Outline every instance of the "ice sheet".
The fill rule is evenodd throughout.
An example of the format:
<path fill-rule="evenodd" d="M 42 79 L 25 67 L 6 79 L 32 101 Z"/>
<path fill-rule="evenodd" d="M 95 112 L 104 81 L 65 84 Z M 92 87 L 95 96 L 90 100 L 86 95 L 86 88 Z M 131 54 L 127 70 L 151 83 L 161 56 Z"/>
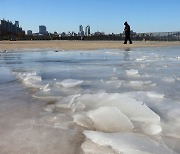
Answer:
<path fill-rule="evenodd" d="M 135 121 L 148 122 L 157 123 L 160 121 L 160 117 L 149 108 L 148 108 L 146 104 L 140 101 L 138 101 L 130 97 L 126 96 L 122 94 L 114 93 L 116 94 L 100 93 L 98 94 L 87 94 L 83 95 L 80 97 L 78 97 L 76 101 L 78 101 L 84 103 L 86 106 L 87 110 L 96 109 L 103 106 L 115 107 L 118 109 L 130 119 L 130 120 Z"/>
<path fill-rule="evenodd" d="M 29 152 L 42 154 L 51 153 L 74 154 L 82 154 L 83 150 L 87 154 L 95 154 L 108 153 L 112 154 L 127 153 L 149 153 L 171 153 L 173 154 L 180 153 L 179 145 L 180 141 L 180 95 L 179 97 L 180 86 L 179 47 L 161 47 L 157 48 L 140 48 L 123 50 L 119 49 L 108 49 L 88 51 L 61 51 L 57 52 L 48 50 L 40 50 L 38 49 L 18 52 L 9 51 L 1 53 L 0 60 L 1 73 L 0 74 L 0 133 L 1 137 L 0 142 L 0 153 L 12 153 L 16 154 Z"/>
<path fill-rule="evenodd" d="M 88 139 L 92 140 L 95 143 L 99 145 L 107 147 L 109 146 L 113 149 L 119 152 L 119 153 L 130 154 L 168 154 L 172 153 L 172 150 L 171 150 L 166 146 L 162 143 L 158 143 L 157 141 L 153 140 L 148 137 L 141 134 L 131 133 L 107 133 L 88 131 L 84 131 L 84 133 Z M 174 154 L 176 154 L 175 151 Z"/>
<path fill-rule="evenodd" d="M 121 112 L 121 111 L 114 107 L 101 107 L 95 110 L 91 111 L 90 110 L 87 114 L 88 116 L 93 122 L 94 129 L 99 131 L 106 132 L 113 132 L 128 131 L 132 131 L 132 130 L 134 127 L 132 123 L 128 118 L 127 116 L 122 113 Z M 105 119 L 107 120 L 104 120 Z"/>
<path fill-rule="evenodd" d="M 60 82 L 58 82 L 55 84 L 62 86 L 66 88 L 70 88 L 78 86 L 79 86 L 84 82 L 81 80 L 67 79 Z"/>

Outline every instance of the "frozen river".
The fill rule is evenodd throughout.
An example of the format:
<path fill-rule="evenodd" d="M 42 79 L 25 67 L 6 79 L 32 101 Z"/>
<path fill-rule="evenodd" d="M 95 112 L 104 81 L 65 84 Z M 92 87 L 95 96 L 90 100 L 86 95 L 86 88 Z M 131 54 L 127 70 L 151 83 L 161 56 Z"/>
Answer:
<path fill-rule="evenodd" d="M 8 52 L 1 52 L 0 55 L 0 143 L 0 153 L 5 154 L 18 154 L 22 153 L 39 154 L 140 154 L 180 154 L 180 47 L 157 47 L 153 48 L 134 48 L 125 50 L 111 49 L 107 49 L 88 51 L 53 51 L 47 50 Z"/>

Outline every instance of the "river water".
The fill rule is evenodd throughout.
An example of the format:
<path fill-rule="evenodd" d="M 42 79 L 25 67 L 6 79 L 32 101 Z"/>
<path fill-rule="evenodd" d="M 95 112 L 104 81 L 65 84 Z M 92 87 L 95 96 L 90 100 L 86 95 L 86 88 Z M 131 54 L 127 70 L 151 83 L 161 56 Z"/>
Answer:
<path fill-rule="evenodd" d="M 180 61 L 180 47 L 152 47 L 150 48 L 131 48 L 125 50 L 115 49 L 107 49 L 87 51 L 65 51 L 37 50 L 8 51 L 0 53 L 0 140 L 0 153 L 7 154 L 17 154 L 21 153 L 40 154 L 112 154 L 176 154 L 180 153 Z"/>

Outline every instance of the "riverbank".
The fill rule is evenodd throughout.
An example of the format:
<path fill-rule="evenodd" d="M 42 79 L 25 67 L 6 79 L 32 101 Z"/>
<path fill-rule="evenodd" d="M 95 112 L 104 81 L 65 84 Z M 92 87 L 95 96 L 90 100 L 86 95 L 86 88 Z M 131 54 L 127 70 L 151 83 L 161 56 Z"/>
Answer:
<path fill-rule="evenodd" d="M 145 47 L 152 47 L 171 46 L 180 46 L 180 42 L 176 41 L 172 42 L 162 41 L 163 42 L 157 41 L 134 41 L 133 44 L 123 44 L 123 41 L 69 41 L 55 40 L 53 41 L 0 41 L 0 51 L 9 50 L 13 50 L 32 49 L 45 49 L 64 50 L 87 50 L 102 49 L 106 48 L 107 49 L 124 49 L 128 48 Z"/>

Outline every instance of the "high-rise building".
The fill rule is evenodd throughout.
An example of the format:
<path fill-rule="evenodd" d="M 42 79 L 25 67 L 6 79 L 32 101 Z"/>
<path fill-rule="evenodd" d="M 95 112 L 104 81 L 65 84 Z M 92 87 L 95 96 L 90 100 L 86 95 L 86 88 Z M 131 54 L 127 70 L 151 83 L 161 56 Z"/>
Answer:
<path fill-rule="evenodd" d="M 86 26 L 85 31 L 85 35 L 88 36 L 90 35 L 90 26 L 88 26 L 90 25 Z"/>
<path fill-rule="evenodd" d="M 83 26 L 81 24 L 79 27 L 79 32 L 82 32 L 83 30 Z"/>
<path fill-rule="evenodd" d="M 39 28 L 39 34 L 47 34 L 48 33 L 46 29 L 46 26 L 42 25 L 40 25 Z"/>
<path fill-rule="evenodd" d="M 4 18 L 3 20 L 0 20 L 0 33 L 4 35 L 12 35 L 23 34 L 23 36 L 25 32 L 23 31 L 21 27 L 19 27 L 19 21 L 15 21 L 14 25 L 11 21 L 7 20 L 7 22 Z"/>
<path fill-rule="evenodd" d="M 84 36 L 83 26 L 81 24 L 79 27 L 79 31 L 78 35 L 80 36 Z"/>
<path fill-rule="evenodd" d="M 19 21 L 15 21 L 16 28 L 17 27 L 19 27 Z"/>
<path fill-rule="evenodd" d="M 28 30 L 27 33 L 27 35 L 32 35 L 32 30 Z"/>

